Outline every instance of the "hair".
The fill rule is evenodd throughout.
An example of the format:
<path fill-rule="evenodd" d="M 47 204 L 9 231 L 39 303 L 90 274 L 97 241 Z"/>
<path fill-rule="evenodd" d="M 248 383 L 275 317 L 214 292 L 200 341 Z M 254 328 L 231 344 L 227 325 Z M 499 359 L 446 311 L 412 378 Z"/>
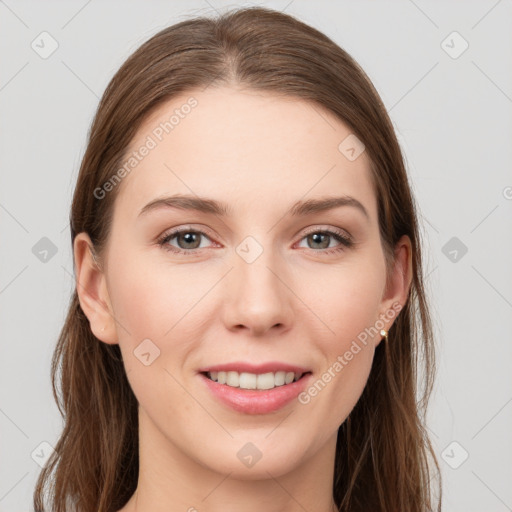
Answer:
<path fill-rule="evenodd" d="M 87 232 L 101 261 L 111 224 L 113 207 L 119 186 L 100 200 L 92 192 L 111 178 L 122 163 L 129 144 L 148 115 L 175 96 L 206 87 L 241 87 L 309 102 L 334 114 L 363 142 L 370 162 L 371 178 L 377 200 L 379 229 L 389 277 L 393 262 L 395 245 L 403 234 L 410 238 L 412 247 L 412 280 L 407 301 L 390 329 L 388 342 L 377 345 L 369 378 L 358 402 L 338 430 L 334 472 L 333 499 L 341 512 L 424 512 L 434 510 L 432 471 L 439 477 L 438 512 L 441 508 L 441 474 L 426 428 L 426 410 L 434 382 L 435 352 L 432 324 L 423 278 L 417 211 L 401 151 L 390 118 L 373 84 L 353 58 L 324 34 L 290 15 L 260 7 L 234 9 L 214 18 L 196 17 L 165 28 L 145 42 L 123 64 L 105 89 L 91 126 L 74 193 L 70 215 L 71 243 L 79 232 Z M 53 354 L 51 373 L 53 394 L 64 421 L 63 431 L 48 462 L 39 475 L 33 497 L 35 511 L 115 512 L 123 507 L 137 488 L 139 466 L 138 441 L 138 402 L 128 382 L 119 346 L 103 343 L 93 335 L 74 288 L 66 318 Z M 49 488 L 50 509 L 45 508 L 45 489 Z M 57 391 L 57 373 L 60 368 L 60 398 Z"/>

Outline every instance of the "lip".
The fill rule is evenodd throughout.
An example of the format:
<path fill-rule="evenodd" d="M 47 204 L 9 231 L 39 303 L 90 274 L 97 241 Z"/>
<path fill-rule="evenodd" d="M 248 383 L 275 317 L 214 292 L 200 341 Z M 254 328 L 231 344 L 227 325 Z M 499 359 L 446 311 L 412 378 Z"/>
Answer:
<path fill-rule="evenodd" d="M 300 374 L 311 372 L 311 370 L 307 368 L 274 361 L 273 361 L 255 365 L 245 362 L 234 362 L 210 366 L 198 370 L 199 373 L 205 373 L 213 371 L 235 371 L 242 374 L 243 372 L 257 374 L 262 374 L 272 372 L 274 373 L 279 371 L 292 372 Z"/>
<path fill-rule="evenodd" d="M 269 390 L 249 390 L 233 387 L 213 381 L 200 372 L 199 376 L 205 384 L 207 388 L 215 398 L 225 405 L 238 412 L 253 415 L 262 414 L 266 414 L 277 411 L 287 405 L 299 395 L 306 387 L 312 377 L 312 373 L 308 373 L 300 378 L 300 379 L 289 384 L 275 387 Z M 220 370 L 211 369 L 211 371 L 225 371 L 226 365 L 222 365 Z M 255 373 L 260 372 L 254 372 L 254 366 L 250 372 Z M 230 371 L 238 371 L 234 369 Z"/>

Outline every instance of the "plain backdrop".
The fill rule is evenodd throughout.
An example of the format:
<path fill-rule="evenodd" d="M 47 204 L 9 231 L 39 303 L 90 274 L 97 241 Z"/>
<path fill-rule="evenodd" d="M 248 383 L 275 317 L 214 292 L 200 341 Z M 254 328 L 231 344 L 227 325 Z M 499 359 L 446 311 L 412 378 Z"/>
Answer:
<path fill-rule="evenodd" d="M 330 36 L 362 65 L 381 95 L 396 128 L 419 206 L 426 262 L 425 273 L 434 316 L 439 362 L 436 386 L 430 409 L 429 428 L 443 471 L 445 512 L 504 512 L 512 510 L 512 257 L 512 4 L 511 0 L 470 2 L 384 1 L 320 1 L 284 0 L 258 3 L 296 16 Z M 109 80 L 128 55 L 158 30 L 193 15 L 210 14 L 247 3 L 211 1 L 23 1 L 0 0 L 0 252 L 0 311 L 1 341 L 0 380 L 0 512 L 32 511 L 32 490 L 43 459 L 58 438 L 63 425 L 50 390 L 50 360 L 65 314 L 74 279 L 68 218 L 71 197 L 92 116 Z"/>

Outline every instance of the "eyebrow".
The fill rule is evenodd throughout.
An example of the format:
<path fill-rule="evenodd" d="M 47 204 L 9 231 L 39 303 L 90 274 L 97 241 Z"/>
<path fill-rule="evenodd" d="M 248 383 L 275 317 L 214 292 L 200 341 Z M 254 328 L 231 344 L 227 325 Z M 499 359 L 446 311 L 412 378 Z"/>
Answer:
<path fill-rule="evenodd" d="M 139 213 L 139 217 L 157 209 L 166 208 L 174 208 L 184 210 L 191 210 L 219 216 L 223 217 L 232 215 L 232 211 L 228 205 L 222 202 L 212 199 L 189 195 L 174 195 L 153 200 L 144 206 Z M 337 208 L 346 206 L 353 207 L 360 211 L 369 220 L 369 216 L 368 212 L 361 202 L 350 196 L 343 196 L 303 200 L 300 200 L 293 204 L 287 213 L 294 217 L 304 216 Z"/>

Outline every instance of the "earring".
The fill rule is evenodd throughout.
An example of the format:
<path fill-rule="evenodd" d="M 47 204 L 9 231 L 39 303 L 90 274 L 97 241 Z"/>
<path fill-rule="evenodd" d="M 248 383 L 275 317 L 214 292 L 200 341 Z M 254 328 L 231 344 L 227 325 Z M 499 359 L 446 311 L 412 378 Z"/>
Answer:
<path fill-rule="evenodd" d="M 386 339 L 386 343 L 388 340 L 388 331 L 387 331 L 383 329 L 380 331 L 380 335 L 384 337 Z"/>

